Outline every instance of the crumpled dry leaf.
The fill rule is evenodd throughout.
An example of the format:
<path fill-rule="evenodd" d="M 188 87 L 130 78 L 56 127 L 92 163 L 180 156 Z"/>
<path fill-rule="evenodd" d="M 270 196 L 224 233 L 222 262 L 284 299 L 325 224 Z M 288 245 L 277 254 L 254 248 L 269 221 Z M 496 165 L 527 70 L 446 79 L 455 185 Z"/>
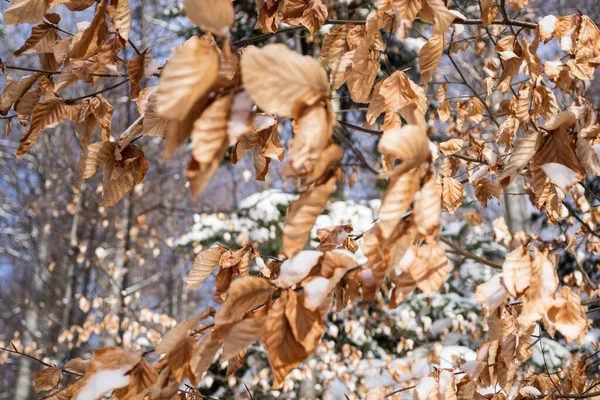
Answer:
<path fill-rule="evenodd" d="M 80 106 L 76 104 L 66 104 L 62 98 L 56 97 L 50 97 L 39 102 L 33 111 L 31 124 L 29 129 L 20 140 L 18 149 L 16 154 L 18 158 L 22 157 L 36 144 L 41 132 L 62 122 L 66 119 L 76 120 Z"/>

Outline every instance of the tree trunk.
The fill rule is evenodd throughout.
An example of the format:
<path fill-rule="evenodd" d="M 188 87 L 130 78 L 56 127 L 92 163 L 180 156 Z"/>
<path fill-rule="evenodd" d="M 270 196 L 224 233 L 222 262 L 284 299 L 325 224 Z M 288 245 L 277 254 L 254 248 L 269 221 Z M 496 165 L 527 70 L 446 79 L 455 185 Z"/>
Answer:
<path fill-rule="evenodd" d="M 63 311 L 61 319 L 61 329 L 69 329 L 73 317 L 77 279 L 76 272 L 77 266 L 78 240 L 78 230 L 82 209 L 85 186 L 83 182 L 79 187 L 77 202 L 70 229 L 69 238 L 69 249 L 63 261 L 63 265 L 67 265 L 66 282 L 63 299 Z"/>
<path fill-rule="evenodd" d="M 39 241 L 38 252 L 38 259 L 31 279 L 31 290 L 29 298 L 29 302 L 26 307 L 22 333 L 22 351 L 27 353 L 31 352 L 41 335 L 38 330 L 39 316 L 39 304 L 42 299 L 42 292 L 44 288 L 44 283 L 42 275 L 45 273 L 48 265 L 48 243 L 51 233 L 51 226 L 47 224 L 43 226 Z M 31 389 L 33 382 L 33 378 L 31 374 L 31 369 L 34 361 L 28 357 L 21 356 L 19 360 L 19 367 L 15 393 L 15 400 L 26 400 L 30 398 Z"/>
<path fill-rule="evenodd" d="M 502 196 L 502 204 L 507 225 L 511 234 L 513 235 L 520 231 L 528 232 L 530 223 L 529 218 L 529 214 L 527 208 L 527 200 L 526 196 L 520 195 L 512 195 L 509 193 L 519 193 L 523 187 L 523 182 L 521 177 L 517 177 L 505 190 Z"/>

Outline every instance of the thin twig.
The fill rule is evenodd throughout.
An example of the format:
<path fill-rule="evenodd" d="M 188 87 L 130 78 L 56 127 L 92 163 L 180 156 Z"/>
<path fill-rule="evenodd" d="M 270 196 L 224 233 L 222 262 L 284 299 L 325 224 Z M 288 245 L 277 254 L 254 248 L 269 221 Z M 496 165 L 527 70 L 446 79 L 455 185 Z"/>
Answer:
<path fill-rule="evenodd" d="M 502 264 L 491 261 L 484 258 L 476 255 L 468 251 L 461 248 L 453 242 L 446 238 L 440 236 L 440 240 L 444 243 L 449 246 L 459 254 L 465 257 L 473 260 L 496 269 L 502 269 Z"/>
<path fill-rule="evenodd" d="M 474 88 L 467 80 L 465 76 L 454 60 L 449 50 L 446 53 L 458 74 L 459 74 L 465 84 L 478 99 L 486 109 L 490 117 L 496 126 L 499 127 L 500 125 L 494 116 L 492 111 L 485 100 L 484 100 Z"/>
<path fill-rule="evenodd" d="M 373 168 L 368 162 L 364 156 L 352 143 L 343 133 L 336 129 L 334 131 L 334 136 L 339 139 L 342 143 L 352 151 L 361 162 L 364 167 L 376 175 L 380 175 L 380 172 Z M 346 131 L 346 128 L 342 126 L 342 130 Z"/>
<path fill-rule="evenodd" d="M 14 350 L 8 349 L 9 348 L 0 347 L 0 351 L 4 351 L 10 353 L 15 354 L 29 358 L 47 367 L 55 367 L 57 366 L 44 362 L 44 361 L 29 354 L 19 351 L 13 343 L 11 341 L 11 344 Z M 61 368 L 62 372 L 76 376 L 80 376 L 79 377 L 83 376 L 83 375 Z"/>
<path fill-rule="evenodd" d="M 64 99 L 65 102 L 70 103 L 84 99 L 93 97 L 121 86 L 126 83 L 129 82 L 129 78 L 126 78 L 126 79 L 118 83 L 108 87 L 89 94 L 75 98 L 69 99 Z"/>
<path fill-rule="evenodd" d="M 379 136 L 383 134 L 383 132 L 381 131 L 376 130 L 372 130 L 355 125 L 339 120 L 337 120 L 338 123 L 343 126 L 349 129 L 351 129 L 357 131 Z"/>

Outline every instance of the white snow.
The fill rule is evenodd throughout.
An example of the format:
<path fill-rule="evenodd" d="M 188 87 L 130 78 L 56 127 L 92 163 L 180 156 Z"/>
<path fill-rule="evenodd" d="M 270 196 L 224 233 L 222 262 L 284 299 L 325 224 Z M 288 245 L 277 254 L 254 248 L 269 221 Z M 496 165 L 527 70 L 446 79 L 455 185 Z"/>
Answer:
<path fill-rule="evenodd" d="M 435 378 L 431 377 L 424 377 L 415 388 L 415 400 L 426 400 L 429 395 L 435 388 L 437 384 Z"/>
<path fill-rule="evenodd" d="M 544 172 L 550 179 L 552 183 L 559 187 L 562 191 L 566 193 L 569 187 L 577 183 L 579 179 L 578 178 L 578 173 L 575 171 L 559 163 L 552 162 L 541 165 L 540 167 Z"/>
<path fill-rule="evenodd" d="M 329 279 L 322 277 L 318 277 L 303 285 L 305 296 L 305 306 L 309 309 L 314 310 L 318 308 L 322 303 L 326 297 L 328 292 L 329 283 Z"/>
<path fill-rule="evenodd" d="M 246 91 L 241 91 L 234 96 L 231 108 L 230 116 L 228 122 L 228 131 L 231 143 L 235 143 L 240 135 L 244 134 L 248 130 L 252 111 L 253 103 Z"/>
<path fill-rule="evenodd" d="M 112 370 L 101 370 L 90 376 L 87 380 L 85 385 L 74 399 L 75 400 L 93 400 L 101 397 L 105 394 L 111 391 L 125 386 L 129 383 L 130 377 L 129 375 L 124 375 L 133 367 L 129 366 L 126 366 L 121 368 Z"/>
<path fill-rule="evenodd" d="M 273 284 L 281 288 L 287 288 L 299 282 L 307 276 L 323 254 L 322 252 L 313 250 L 305 250 L 300 252 L 294 257 L 291 259 L 286 259 L 281 266 L 278 278 L 272 281 Z"/>
<path fill-rule="evenodd" d="M 541 19 L 539 22 L 540 33 L 542 37 L 548 37 L 552 35 L 554 33 L 557 19 L 556 16 L 552 15 L 548 15 Z"/>

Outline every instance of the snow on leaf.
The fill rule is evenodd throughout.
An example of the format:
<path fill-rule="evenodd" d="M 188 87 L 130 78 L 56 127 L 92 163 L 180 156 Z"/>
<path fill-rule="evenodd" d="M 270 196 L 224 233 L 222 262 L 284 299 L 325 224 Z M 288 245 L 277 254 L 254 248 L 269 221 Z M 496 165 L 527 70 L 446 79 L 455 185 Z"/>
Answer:
<path fill-rule="evenodd" d="M 293 258 L 284 260 L 280 268 L 279 276 L 270 282 L 274 285 L 281 288 L 288 288 L 304 279 L 309 274 L 311 270 L 318 262 L 323 254 L 323 252 L 311 250 L 303 250 L 296 254 Z"/>

